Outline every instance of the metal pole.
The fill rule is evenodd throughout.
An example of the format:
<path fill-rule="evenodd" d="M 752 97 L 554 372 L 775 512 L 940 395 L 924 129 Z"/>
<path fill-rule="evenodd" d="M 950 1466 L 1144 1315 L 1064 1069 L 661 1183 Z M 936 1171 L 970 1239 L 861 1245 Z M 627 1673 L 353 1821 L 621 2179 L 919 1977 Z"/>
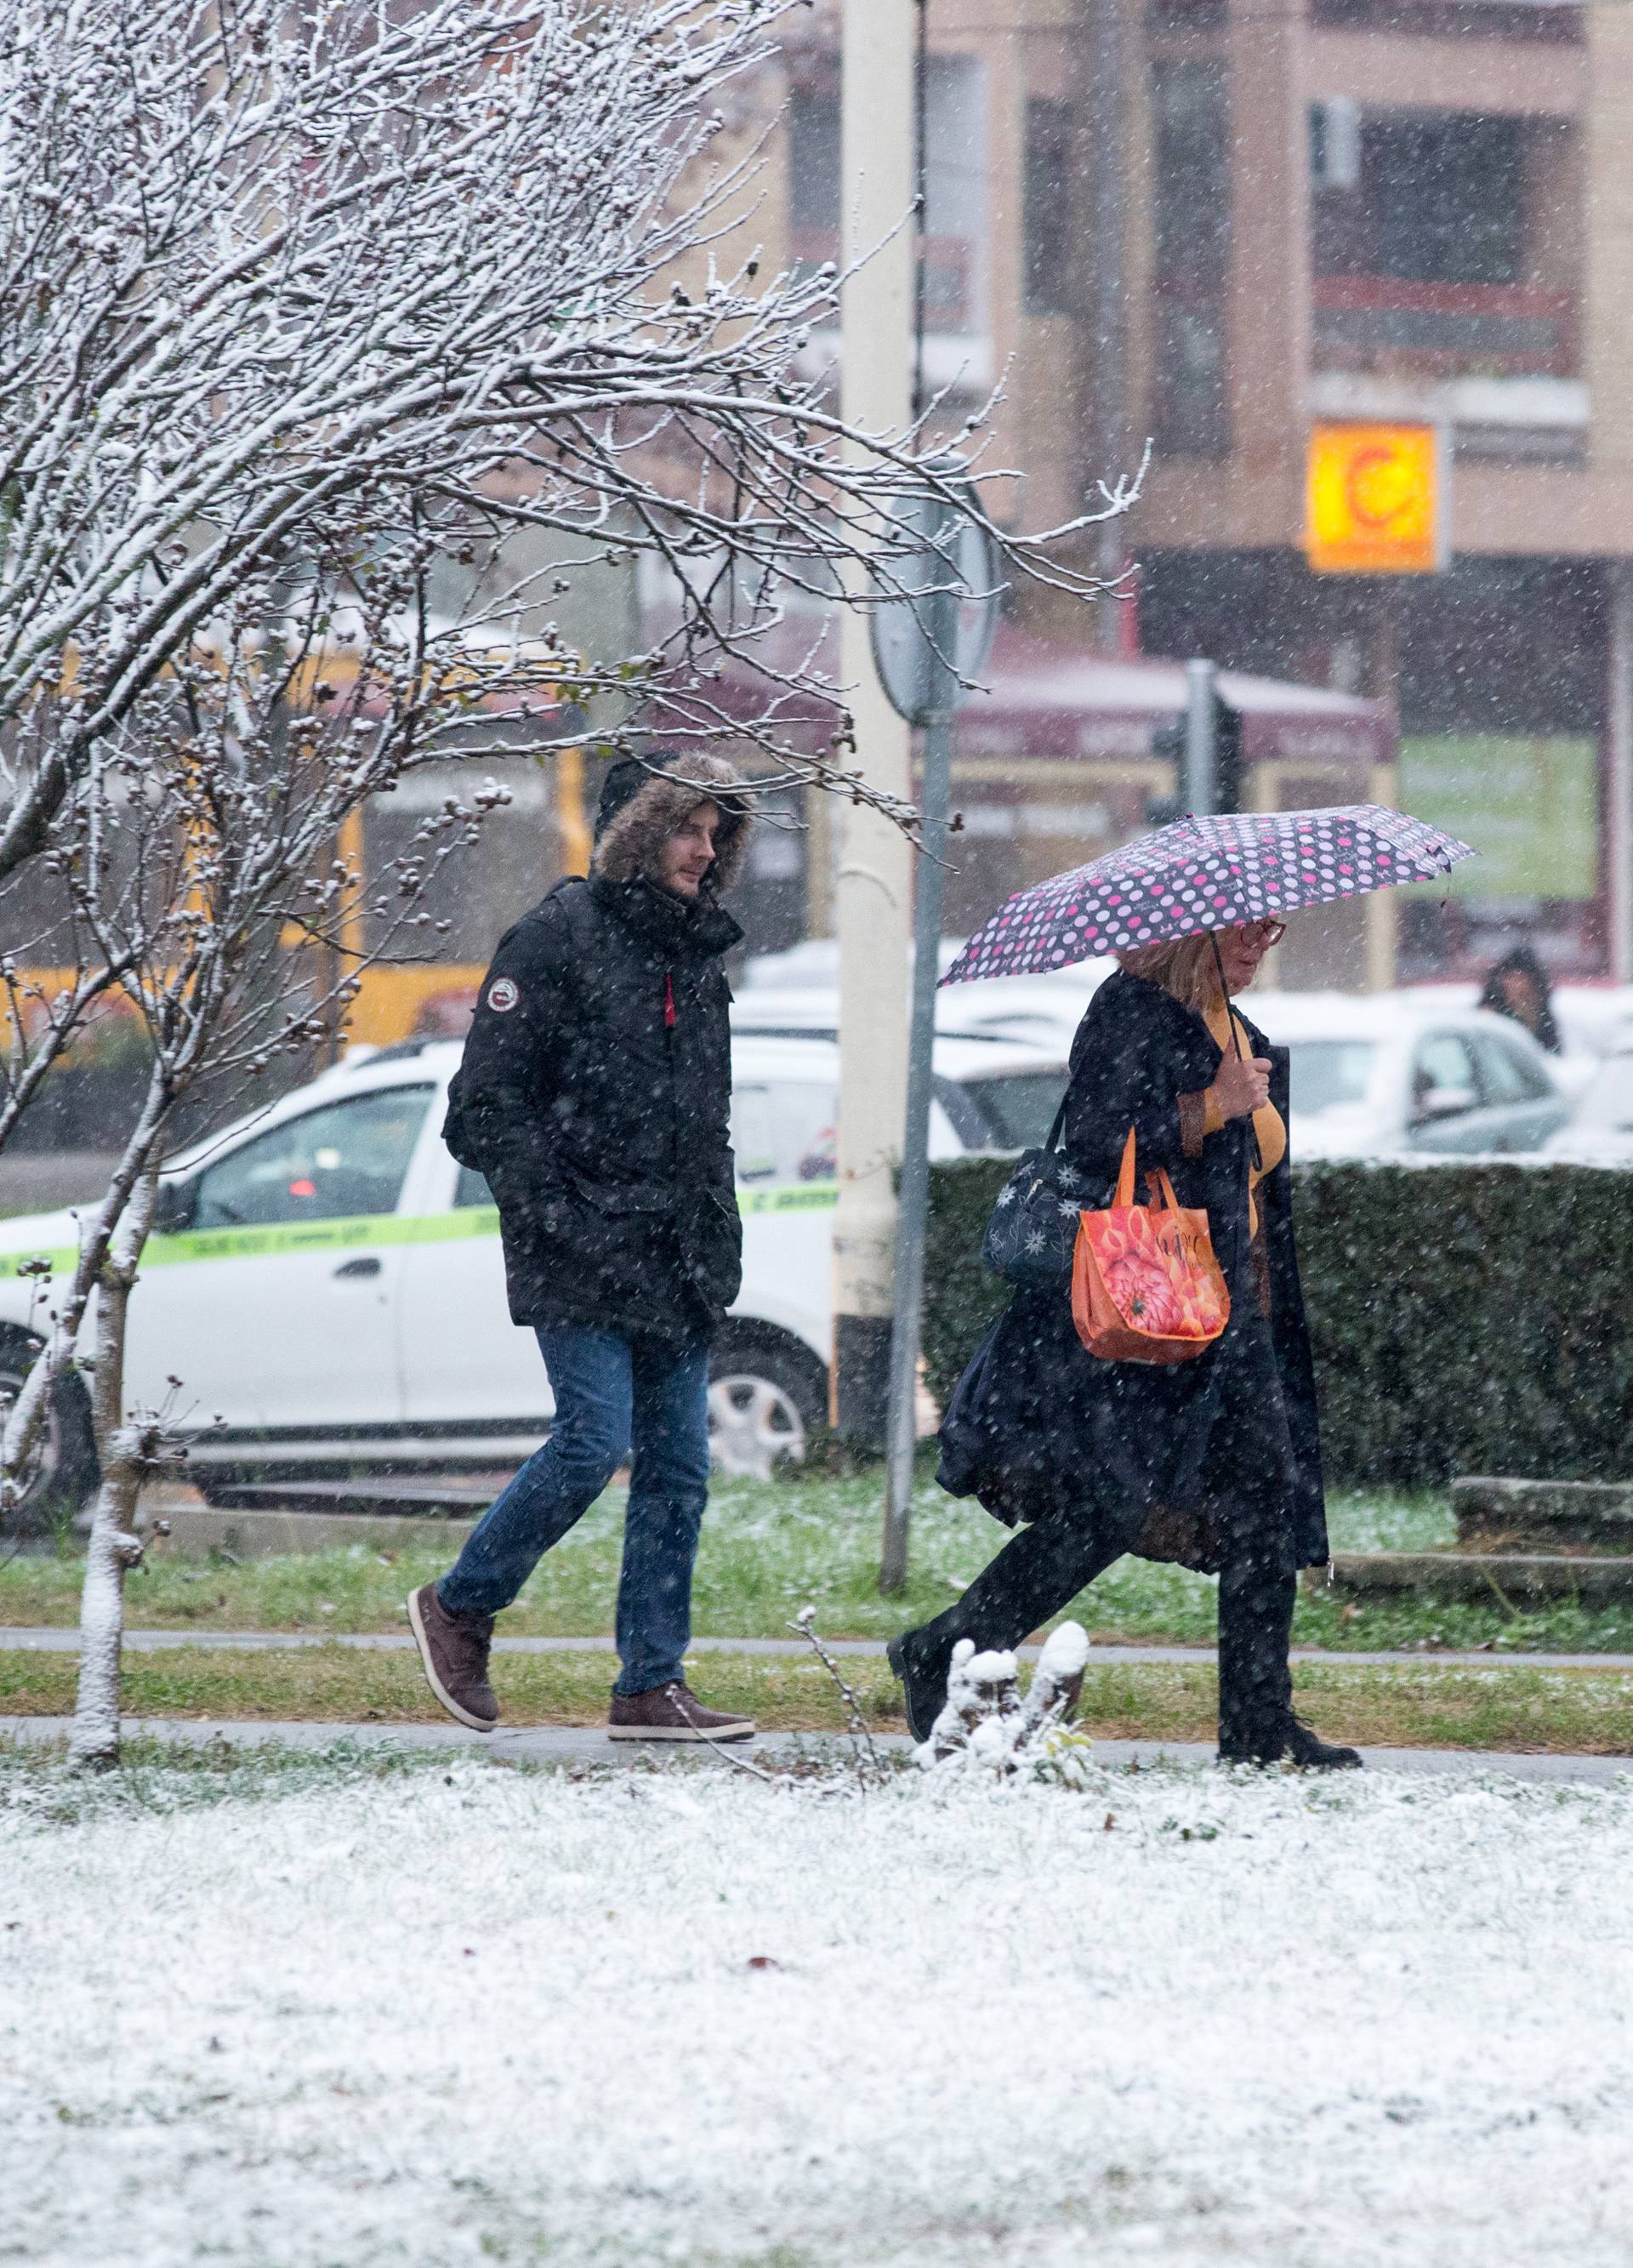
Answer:
<path fill-rule="evenodd" d="M 834 900 L 840 970 L 840 1041 L 833 1417 L 842 1440 L 872 1453 L 885 1448 L 898 1147 L 903 1120 L 912 850 L 898 828 L 872 809 L 846 804 L 837 813 L 840 848 Z M 842 140 L 846 261 L 870 254 L 842 290 L 842 409 L 848 422 L 871 434 L 901 431 L 910 418 L 914 230 L 903 225 L 913 200 L 914 11 L 908 0 L 844 0 Z M 841 670 L 855 722 L 858 762 L 873 786 L 908 801 L 911 795 L 910 733 L 878 682 L 866 618 L 848 608 L 841 618 Z"/>
<path fill-rule="evenodd" d="M 929 679 L 921 794 L 922 829 L 914 914 L 914 960 L 908 1085 L 895 1245 L 889 1396 L 888 1474 L 879 1579 L 881 1593 L 899 1592 L 905 1585 L 916 1432 L 916 1407 L 929 1182 L 928 1138 L 932 1088 L 935 1008 L 942 915 L 953 721 L 960 689 L 951 662 L 956 652 L 959 608 L 952 590 L 927 593 L 922 606 L 933 652 L 925 657 Z M 957 515 L 945 512 L 936 540 L 938 549 L 956 543 Z M 955 571 L 931 552 L 929 579 L 945 579 Z"/>
<path fill-rule="evenodd" d="M 1183 791 L 1186 807 L 1192 814 L 1202 815 L 1214 812 L 1218 801 L 1216 738 L 1216 666 L 1210 659 L 1193 659 L 1186 663 L 1188 696 Z"/>
<path fill-rule="evenodd" d="M 1122 32 L 1120 0 L 1093 0 L 1090 49 L 1090 127 L 1093 152 L 1091 240 L 1094 247 L 1092 390 L 1092 438 L 1099 461 L 1087 468 L 1089 495 L 1096 480 L 1114 481 L 1124 469 L 1127 437 L 1125 367 L 1127 194 L 1122 143 Z M 1121 574 L 1124 563 L 1122 522 L 1114 519 L 1104 521 L 1098 531 L 1097 572 L 1108 581 Z M 1122 603 L 1102 597 L 1096 609 L 1097 642 L 1103 653 L 1121 651 Z"/>

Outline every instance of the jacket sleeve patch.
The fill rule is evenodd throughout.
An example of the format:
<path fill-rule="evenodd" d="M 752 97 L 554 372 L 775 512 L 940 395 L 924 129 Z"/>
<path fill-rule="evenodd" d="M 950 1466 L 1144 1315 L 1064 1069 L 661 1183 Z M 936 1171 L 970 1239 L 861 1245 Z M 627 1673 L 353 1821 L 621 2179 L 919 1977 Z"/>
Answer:
<path fill-rule="evenodd" d="M 486 1000 L 488 1006 L 497 1013 L 505 1013 L 514 1009 L 519 1004 L 520 998 L 519 989 L 515 982 L 508 976 L 502 976 L 494 980 L 488 988 Z"/>

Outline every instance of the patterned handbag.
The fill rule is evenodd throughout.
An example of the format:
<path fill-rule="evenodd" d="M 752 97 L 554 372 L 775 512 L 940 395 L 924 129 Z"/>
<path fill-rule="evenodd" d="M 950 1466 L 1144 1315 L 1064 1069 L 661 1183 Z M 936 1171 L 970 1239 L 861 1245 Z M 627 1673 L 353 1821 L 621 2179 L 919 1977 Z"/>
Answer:
<path fill-rule="evenodd" d="M 983 1239 L 982 1259 L 989 1270 L 1011 1283 L 1028 1289 L 1066 1285 L 1071 1275 L 1079 1210 L 1085 1189 L 1084 1177 L 1067 1162 L 1058 1147 L 1067 1107 L 1063 1098 L 1044 1146 L 1024 1152 L 995 1203 Z"/>
<path fill-rule="evenodd" d="M 1168 1174 L 1159 1169 L 1146 1175 L 1151 1204 L 1133 1204 L 1136 1136 L 1129 1129 L 1112 1207 L 1080 1214 L 1072 1270 L 1072 1308 L 1078 1336 L 1092 1354 L 1110 1360 L 1172 1365 L 1200 1355 L 1222 1335 L 1230 1314 L 1230 1296 L 1212 1247 L 1206 1211 L 1179 1207 Z"/>

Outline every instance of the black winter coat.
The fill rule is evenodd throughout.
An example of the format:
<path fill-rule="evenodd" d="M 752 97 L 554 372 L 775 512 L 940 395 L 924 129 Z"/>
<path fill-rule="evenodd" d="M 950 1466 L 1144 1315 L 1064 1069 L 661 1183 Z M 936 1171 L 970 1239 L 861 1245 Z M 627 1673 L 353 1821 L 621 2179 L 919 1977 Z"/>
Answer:
<path fill-rule="evenodd" d="M 740 1288 L 741 1233 L 730 1141 L 730 994 L 720 957 L 741 939 L 739 925 L 709 896 L 689 903 L 644 877 L 614 880 L 600 873 L 563 882 L 503 937 L 483 984 L 451 1101 L 449 1145 L 486 1175 L 500 1213 L 511 1316 L 519 1325 L 577 1324 L 680 1340 L 711 1333 Z"/>
<path fill-rule="evenodd" d="M 973 1494 L 1006 1523 L 1056 1515 L 1100 1521 L 1127 1548 L 1211 1571 L 1236 1521 L 1251 1529 L 1253 1548 L 1289 1567 L 1325 1564 L 1328 1557 L 1313 1375 L 1293 1241 L 1291 1174 L 1286 1159 L 1259 1185 L 1258 1200 L 1269 1266 L 1272 1317 L 1267 1322 L 1251 1279 L 1248 1197 L 1249 1121 L 1236 1119 L 1203 1140 L 1200 1156 L 1185 1156 L 1178 1101 L 1212 1084 L 1223 1056 L 1203 1020 L 1157 984 L 1120 970 L 1096 991 L 1074 1040 L 1063 1139 L 1066 1154 L 1091 1182 L 1090 1209 L 1110 1203 L 1129 1128 L 1136 1130 L 1136 1173 L 1166 1167 L 1181 1205 L 1203 1208 L 1231 1295 L 1231 1315 L 1220 1341 L 1197 1359 L 1167 1367 L 1100 1359 L 1081 1346 L 1071 1319 L 1069 1289 L 1018 1293 L 977 1351 L 950 1405 L 942 1432 L 941 1484 L 955 1495 Z M 1271 1062 L 1270 1100 L 1288 1116 L 1288 1058 L 1243 1018 L 1255 1052 Z M 1222 1508 L 1212 1501 L 1218 1480 L 1228 1472 L 1238 1500 Z"/>

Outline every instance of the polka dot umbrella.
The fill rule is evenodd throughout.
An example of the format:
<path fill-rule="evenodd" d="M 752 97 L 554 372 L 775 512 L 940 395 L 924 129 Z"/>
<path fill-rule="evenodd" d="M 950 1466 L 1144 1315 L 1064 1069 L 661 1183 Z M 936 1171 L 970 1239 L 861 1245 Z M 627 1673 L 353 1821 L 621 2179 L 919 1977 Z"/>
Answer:
<path fill-rule="evenodd" d="M 1188 816 L 1052 880 L 1018 893 L 982 926 L 940 981 L 945 984 L 1000 976 L 1045 973 L 1092 958 L 1232 925 L 1445 873 L 1472 850 L 1438 828 L 1385 806 L 1361 805 L 1280 813 Z"/>

